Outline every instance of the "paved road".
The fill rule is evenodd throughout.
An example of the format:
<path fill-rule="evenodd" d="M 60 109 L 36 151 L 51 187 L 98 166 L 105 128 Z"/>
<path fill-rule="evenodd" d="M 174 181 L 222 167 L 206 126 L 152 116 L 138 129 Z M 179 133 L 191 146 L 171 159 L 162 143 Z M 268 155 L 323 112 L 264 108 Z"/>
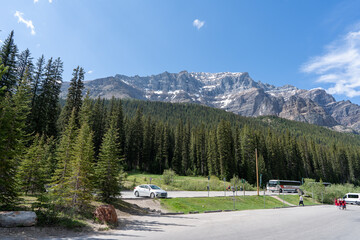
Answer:
<path fill-rule="evenodd" d="M 234 239 L 276 239 L 274 240 L 324 239 L 328 240 L 337 239 L 345 240 L 350 239 L 358 239 L 360 235 L 360 206 L 348 206 L 348 210 L 339 210 L 332 206 L 313 206 L 311 207 L 297 207 L 281 209 L 255 210 L 221 213 L 214 213 L 190 215 L 164 216 L 137 216 L 121 221 L 125 225 L 122 230 L 113 230 L 104 233 L 73 239 L 145 239 L 149 240 L 162 239 L 180 240 L 181 239 L 203 240 Z"/>
<path fill-rule="evenodd" d="M 172 198 L 185 197 L 208 197 L 208 192 L 206 191 L 168 191 L 168 197 Z M 121 198 L 127 199 L 131 198 L 135 198 L 133 191 L 122 191 L 121 193 L 122 197 Z M 225 196 L 224 191 L 210 191 L 210 197 L 214 197 Z M 258 191 L 247 191 L 246 190 L 245 195 L 256 195 Z M 233 192 L 231 191 L 226 191 L 226 196 L 233 196 Z M 266 195 L 278 195 L 278 193 L 274 193 L 266 192 Z M 238 191 L 236 195 L 241 196 L 245 193 Z M 262 196 L 264 193 L 262 190 L 260 193 Z"/>

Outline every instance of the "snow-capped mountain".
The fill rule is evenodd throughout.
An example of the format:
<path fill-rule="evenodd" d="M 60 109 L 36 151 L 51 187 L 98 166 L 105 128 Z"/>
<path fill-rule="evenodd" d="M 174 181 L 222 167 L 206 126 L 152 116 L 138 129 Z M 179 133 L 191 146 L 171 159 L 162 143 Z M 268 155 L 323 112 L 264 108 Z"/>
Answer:
<path fill-rule="evenodd" d="M 136 75 L 131 77 L 123 75 L 117 75 L 85 82 L 85 88 L 90 90 L 91 97 L 95 98 L 99 97 L 108 98 L 114 96 L 118 98 L 131 98 L 154 101 L 161 101 L 177 103 L 182 102 L 196 103 L 222 109 L 245 116 L 252 116 L 275 115 L 283 118 L 310 123 L 333 128 L 339 131 L 360 131 L 360 106 L 347 101 L 336 102 L 334 98 L 321 89 L 305 90 L 289 85 L 279 87 L 254 81 L 247 72 L 231 72 L 211 73 L 182 71 L 178 73 L 170 73 L 166 72 L 156 75 L 141 77 Z M 63 84 L 61 97 L 66 98 L 69 82 Z"/>

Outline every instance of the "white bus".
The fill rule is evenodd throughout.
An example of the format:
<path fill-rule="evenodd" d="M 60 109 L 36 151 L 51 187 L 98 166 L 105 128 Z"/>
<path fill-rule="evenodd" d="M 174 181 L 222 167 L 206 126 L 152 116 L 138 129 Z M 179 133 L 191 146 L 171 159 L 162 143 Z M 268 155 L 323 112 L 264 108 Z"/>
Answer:
<path fill-rule="evenodd" d="M 301 183 L 300 181 L 284 180 L 269 180 L 268 184 L 267 185 L 267 190 L 273 192 L 278 191 L 279 193 L 286 192 L 294 192 L 296 193 L 300 187 Z"/>

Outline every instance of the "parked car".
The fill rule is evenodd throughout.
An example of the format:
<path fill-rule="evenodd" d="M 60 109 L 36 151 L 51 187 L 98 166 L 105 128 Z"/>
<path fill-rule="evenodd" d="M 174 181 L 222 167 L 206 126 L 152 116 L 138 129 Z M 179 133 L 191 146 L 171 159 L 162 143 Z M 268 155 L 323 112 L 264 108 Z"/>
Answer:
<path fill-rule="evenodd" d="M 347 204 L 356 204 L 360 205 L 360 193 L 347 193 L 343 198 Z"/>
<path fill-rule="evenodd" d="M 149 184 L 143 184 L 145 185 L 140 185 L 135 187 L 134 190 L 134 194 L 136 197 L 140 197 L 147 196 L 145 197 L 156 198 L 154 197 L 161 198 L 166 198 L 167 196 L 167 192 L 159 187 L 155 185 Z"/>

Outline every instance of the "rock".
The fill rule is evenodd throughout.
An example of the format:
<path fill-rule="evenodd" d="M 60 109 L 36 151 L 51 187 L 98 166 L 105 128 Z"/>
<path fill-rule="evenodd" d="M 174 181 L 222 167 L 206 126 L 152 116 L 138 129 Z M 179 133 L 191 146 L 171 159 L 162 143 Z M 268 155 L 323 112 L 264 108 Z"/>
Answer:
<path fill-rule="evenodd" d="M 37 221 L 37 216 L 35 212 L 29 211 L 3 211 L 1 212 L 0 213 L 0 227 L 19 227 L 24 226 L 26 227 L 35 225 Z"/>
<path fill-rule="evenodd" d="M 102 205 L 98 207 L 97 207 L 94 213 L 94 215 L 99 221 L 108 223 L 117 224 L 118 222 L 116 211 L 113 205 Z"/>

